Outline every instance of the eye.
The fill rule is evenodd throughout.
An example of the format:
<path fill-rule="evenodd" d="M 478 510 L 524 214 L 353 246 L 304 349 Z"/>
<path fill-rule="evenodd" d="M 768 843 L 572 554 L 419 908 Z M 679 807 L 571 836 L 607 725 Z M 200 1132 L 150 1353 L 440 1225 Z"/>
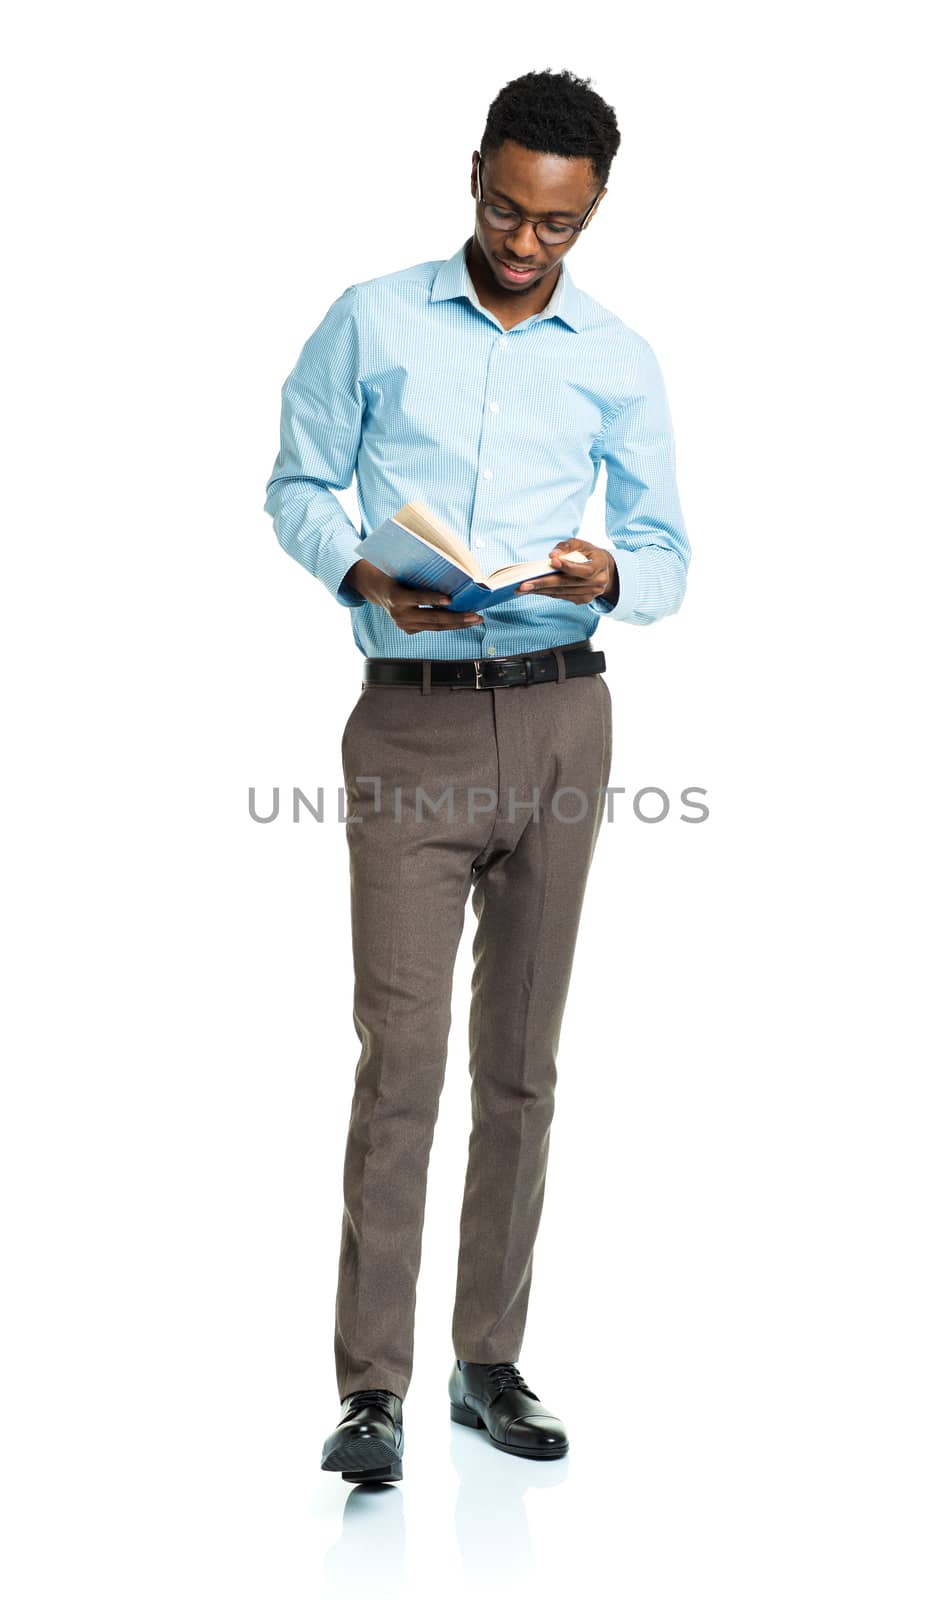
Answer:
<path fill-rule="evenodd" d="M 518 213 L 497 206 L 492 204 L 487 204 L 485 208 L 486 213 L 491 220 L 503 226 L 517 219 Z"/>

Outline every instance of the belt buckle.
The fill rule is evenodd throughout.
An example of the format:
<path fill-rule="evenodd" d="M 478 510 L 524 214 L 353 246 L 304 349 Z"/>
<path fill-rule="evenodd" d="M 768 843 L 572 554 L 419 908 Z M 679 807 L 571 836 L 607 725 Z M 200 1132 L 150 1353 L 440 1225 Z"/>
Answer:
<path fill-rule="evenodd" d="M 478 659 L 473 662 L 475 670 L 475 688 L 479 690 L 482 686 L 482 661 Z"/>

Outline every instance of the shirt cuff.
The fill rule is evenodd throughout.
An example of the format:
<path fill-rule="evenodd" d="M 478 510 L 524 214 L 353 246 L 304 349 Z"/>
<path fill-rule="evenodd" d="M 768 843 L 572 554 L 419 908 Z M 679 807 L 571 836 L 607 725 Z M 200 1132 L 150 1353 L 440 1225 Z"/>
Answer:
<path fill-rule="evenodd" d="M 599 596 L 589 603 L 592 609 L 603 615 L 607 615 L 618 621 L 629 620 L 638 610 L 638 553 L 615 548 L 612 552 L 616 566 L 618 583 L 618 598 L 614 604 L 610 604 Z"/>
<path fill-rule="evenodd" d="M 360 559 L 360 539 L 347 519 L 346 527 L 353 543 L 348 547 L 346 538 L 342 538 L 324 551 L 317 573 L 333 597 L 341 604 L 349 608 L 356 608 L 367 604 L 366 598 L 344 581 L 346 572 Z"/>
<path fill-rule="evenodd" d="M 338 588 L 334 597 L 343 605 L 352 608 L 357 608 L 367 603 L 365 597 L 344 581 Z"/>

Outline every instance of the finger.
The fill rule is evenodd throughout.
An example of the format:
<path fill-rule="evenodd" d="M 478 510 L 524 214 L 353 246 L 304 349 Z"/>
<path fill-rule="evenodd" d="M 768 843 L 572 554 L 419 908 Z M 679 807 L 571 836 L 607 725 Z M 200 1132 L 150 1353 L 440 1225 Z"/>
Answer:
<path fill-rule="evenodd" d="M 573 539 L 559 542 L 550 554 L 563 554 L 568 553 L 588 557 L 593 553 L 592 548 L 588 543 L 577 539 Z"/>
<path fill-rule="evenodd" d="M 579 560 L 562 561 L 560 552 L 554 551 L 550 558 L 552 562 L 558 562 L 558 570 L 566 575 L 574 574 L 589 576 L 593 569 L 593 564 L 591 558 L 587 557 L 583 561 Z"/>
<path fill-rule="evenodd" d="M 447 629 L 457 629 L 476 625 L 484 620 L 480 614 L 474 614 L 454 612 L 450 613 L 421 610 L 417 608 L 408 613 L 404 613 L 402 620 L 412 623 L 414 630 L 439 631 Z"/>
<path fill-rule="evenodd" d="M 481 614 L 473 611 L 453 611 L 443 607 L 419 607 L 413 608 L 417 615 L 417 620 L 423 620 L 435 627 L 450 627 L 460 620 L 482 620 Z"/>
<path fill-rule="evenodd" d="M 445 624 L 427 623 L 423 622 L 415 623 L 405 623 L 399 624 L 405 632 L 413 634 L 422 631 L 446 631 L 446 629 L 465 630 L 477 626 L 480 619 L 464 619 Z"/>
<path fill-rule="evenodd" d="M 568 589 L 575 587 L 578 581 L 588 582 L 591 575 L 584 573 L 579 574 L 577 579 L 572 580 L 572 576 L 566 570 L 563 574 L 559 573 L 555 576 L 531 580 L 520 585 L 517 592 L 529 592 L 533 590 L 540 590 L 546 592 L 564 592 Z"/>

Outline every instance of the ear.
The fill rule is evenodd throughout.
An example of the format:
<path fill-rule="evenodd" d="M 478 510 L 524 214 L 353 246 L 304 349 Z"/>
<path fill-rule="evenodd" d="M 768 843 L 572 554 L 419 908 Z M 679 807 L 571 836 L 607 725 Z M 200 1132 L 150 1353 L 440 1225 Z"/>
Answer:
<path fill-rule="evenodd" d="M 589 226 L 593 219 L 596 215 L 602 199 L 607 192 L 606 186 L 602 191 L 595 204 L 592 211 L 585 224 L 585 229 Z"/>
<path fill-rule="evenodd" d="M 474 200 L 477 195 L 477 168 L 479 153 L 476 149 L 472 154 L 472 163 L 470 181 L 470 190 L 471 196 Z"/>

